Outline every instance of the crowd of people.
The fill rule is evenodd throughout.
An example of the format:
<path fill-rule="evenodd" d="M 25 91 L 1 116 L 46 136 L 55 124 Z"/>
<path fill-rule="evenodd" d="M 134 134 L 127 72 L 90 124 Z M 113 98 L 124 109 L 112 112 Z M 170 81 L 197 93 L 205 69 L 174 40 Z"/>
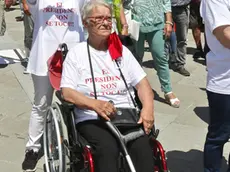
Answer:
<path fill-rule="evenodd" d="M 190 72 L 186 68 L 187 41 L 188 29 L 191 28 L 196 46 L 196 51 L 193 55 L 193 59 L 202 58 L 206 59 L 208 75 L 207 80 L 207 94 L 210 110 L 210 121 L 204 149 L 204 172 L 216 172 L 220 171 L 224 143 L 228 141 L 230 133 L 230 69 L 229 65 L 230 47 L 230 0 L 98 0 L 20 0 L 23 21 L 25 30 L 24 37 L 25 50 L 28 63 L 25 73 L 31 73 L 35 93 L 29 127 L 29 139 L 26 145 L 26 155 L 21 167 L 25 171 L 34 171 L 38 160 L 38 153 L 41 147 L 40 141 L 43 133 L 44 124 L 44 118 L 48 108 L 51 104 L 54 90 L 61 88 L 64 98 L 75 105 L 77 127 L 80 133 L 94 146 L 96 159 L 95 163 L 96 171 L 118 171 L 115 161 L 118 156 L 117 146 L 113 137 L 107 132 L 103 123 L 97 120 L 98 115 L 108 121 L 115 112 L 117 107 L 133 107 L 122 80 L 118 77 L 121 75 L 114 64 L 114 60 L 120 59 L 120 68 L 125 77 L 132 96 L 138 95 L 143 106 L 141 112 L 139 123 L 143 123 L 144 128 L 147 136 L 154 123 L 153 96 L 152 89 L 141 66 L 144 54 L 146 40 L 154 61 L 161 88 L 167 103 L 174 108 L 179 108 L 180 101 L 173 92 L 169 72 L 170 68 L 184 76 L 190 76 Z M 133 147 L 142 147 L 139 151 L 131 149 L 136 163 L 137 171 L 152 171 L 154 165 L 152 161 L 141 161 L 147 157 L 151 157 L 150 148 L 147 143 L 147 139 L 144 137 L 132 143 Z M 67 43 L 69 51 L 63 65 L 61 83 L 57 86 L 50 81 L 49 70 L 51 65 L 61 61 L 61 43 Z M 130 26 L 125 14 L 131 9 L 132 19 L 139 23 L 138 39 L 133 39 L 130 35 Z M 4 10 L 0 10 L 0 22 L 1 26 L 0 35 L 4 34 L 6 27 L 4 16 Z M 132 39 L 131 47 L 122 45 L 122 40 L 116 40 L 123 36 Z M 113 83 L 102 79 L 106 76 L 114 77 Z M 201 38 L 201 32 L 205 32 L 204 47 Z M 88 57 L 92 59 L 93 69 L 90 65 Z M 113 99 L 114 105 L 108 102 Z M 144 157 L 140 151 L 145 151 Z M 0 4 L 2 9 L 5 4 Z M 110 165 L 101 165 L 106 163 Z"/>

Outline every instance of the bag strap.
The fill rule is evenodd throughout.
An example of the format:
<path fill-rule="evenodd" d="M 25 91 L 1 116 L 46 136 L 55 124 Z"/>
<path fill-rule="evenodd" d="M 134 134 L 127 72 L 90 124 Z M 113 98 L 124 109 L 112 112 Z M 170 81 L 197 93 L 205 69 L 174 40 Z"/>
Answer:
<path fill-rule="evenodd" d="M 89 61 L 91 73 L 93 83 L 94 95 L 95 99 L 97 99 L 96 91 L 96 87 L 94 79 L 93 67 L 92 66 L 91 55 L 89 49 L 89 44 L 87 39 L 87 49 Z"/>
<path fill-rule="evenodd" d="M 115 60 L 116 64 L 118 68 L 123 81 L 124 81 L 124 83 L 131 99 L 133 104 L 137 111 L 140 111 L 137 104 L 134 99 L 132 95 L 131 94 L 126 81 L 124 76 L 121 70 L 119 65 L 118 64 L 117 60 Z M 91 73 L 92 79 L 93 84 L 94 94 L 95 99 L 97 99 L 96 90 L 96 86 L 94 78 L 93 68 L 92 66 L 91 55 L 90 53 L 88 39 L 87 42 L 87 49 L 89 61 Z"/>
<path fill-rule="evenodd" d="M 128 85 L 122 72 L 119 65 L 118 64 L 117 60 L 115 60 L 116 64 L 118 68 L 123 81 L 124 81 L 124 83 L 128 92 L 133 104 L 135 108 L 138 108 L 137 104 L 132 95 L 131 94 L 130 89 L 129 91 Z"/>

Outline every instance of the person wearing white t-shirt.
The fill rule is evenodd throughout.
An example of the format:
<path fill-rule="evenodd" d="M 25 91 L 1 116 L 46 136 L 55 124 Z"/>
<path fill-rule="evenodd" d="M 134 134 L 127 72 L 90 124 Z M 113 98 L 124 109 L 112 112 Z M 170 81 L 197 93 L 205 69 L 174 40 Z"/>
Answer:
<path fill-rule="evenodd" d="M 115 37 L 116 33 L 111 34 L 112 21 L 111 8 L 108 4 L 98 1 L 92 1 L 87 3 L 83 11 L 83 22 L 88 31 L 89 35 L 87 42 L 83 42 L 70 49 L 63 64 L 63 70 L 61 84 L 62 93 L 65 100 L 76 105 L 75 110 L 76 127 L 80 134 L 87 140 L 94 150 L 94 160 L 95 172 L 118 172 L 118 166 L 117 161 L 119 154 L 119 146 L 113 135 L 109 132 L 104 123 L 99 117 L 109 121 L 114 114 L 117 107 L 134 108 L 133 103 L 128 93 L 125 85 L 115 61 L 114 52 L 122 47 L 122 52 L 117 57 L 120 67 L 132 96 L 134 97 L 134 93 L 133 86 L 137 89 L 138 95 L 143 106 L 138 123 L 143 123 L 146 135 L 139 138 L 131 142 L 128 146 L 129 151 L 137 172 L 152 172 L 154 168 L 153 156 L 150 144 L 149 143 L 147 134 L 149 134 L 154 123 L 153 100 L 153 93 L 145 73 L 130 51 L 126 47 L 119 44 L 114 44 L 114 40 L 111 41 L 111 35 Z M 91 59 L 94 77 L 92 80 L 89 58 Z M 95 83 L 97 99 L 95 99 L 94 94 L 93 79 Z M 108 102 L 112 100 L 114 104 Z"/>
<path fill-rule="evenodd" d="M 207 41 L 210 51 L 207 55 L 207 69 L 208 73 L 207 78 L 207 93 L 209 105 L 209 109 L 210 121 L 208 131 L 204 148 L 204 172 L 219 172 L 221 168 L 221 161 L 223 154 L 223 150 L 224 144 L 228 141 L 230 134 L 230 0 L 202 0 L 200 9 L 201 15 L 204 21 Z M 230 168 L 227 170 L 230 171 Z"/>
<path fill-rule="evenodd" d="M 38 151 L 40 150 L 41 146 L 40 140 L 43 133 L 44 117 L 48 109 L 51 104 L 53 95 L 53 87 L 51 86 L 48 74 L 48 61 L 56 52 L 60 50 L 60 45 L 65 42 L 69 48 L 84 40 L 84 34 L 80 11 L 83 5 L 85 0 L 27 0 L 29 7 L 30 12 L 34 21 L 33 39 L 32 48 L 30 53 L 29 62 L 27 68 L 27 72 L 31 73 L 34 86 L 34 90 L 35 94 L 34 101 L 31 114 L 29 126 L 29 137 L 28 141 L 26 145 L 26 153 L 25 158 L 22 164 L 22 169 L 25 171 L 35 171 L 38 159 Z"/>

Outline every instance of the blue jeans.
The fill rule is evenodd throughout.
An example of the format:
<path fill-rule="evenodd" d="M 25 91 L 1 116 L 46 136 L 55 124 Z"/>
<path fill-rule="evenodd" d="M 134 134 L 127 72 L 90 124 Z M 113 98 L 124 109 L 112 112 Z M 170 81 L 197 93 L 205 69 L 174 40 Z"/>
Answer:
<path fill-rule="evenodd" d="M 170 37 L 171 53 L 176 53 L 177 51 L 177 39 L 176 34 L 173 30 Z"/>
<path fill-rule="evenodd" d="M 207 91 L 208 100 L 209 104 L 210 122 L 208 127 L 208 131 L 204 148 L 204 172 L 220 172 L 222 156 L 223 156 L 223 150 L 224 144 L 228 141 L 230 134 L 230 95 L 226 95 L 214 93 L 209 91 Z M 229 167 L 228 172 L 230 172 L 230 168 Z"/>

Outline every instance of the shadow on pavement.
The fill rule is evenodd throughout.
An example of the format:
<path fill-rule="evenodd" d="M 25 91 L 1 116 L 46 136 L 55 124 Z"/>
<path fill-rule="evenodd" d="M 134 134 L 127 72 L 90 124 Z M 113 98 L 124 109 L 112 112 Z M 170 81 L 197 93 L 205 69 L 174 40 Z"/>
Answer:
<path fill-rule="evenodd" d="M 146 67 L 147 68 L 154 68 L 155 70 L 155 65 L 154 60 L 146 60 L 148 61 L 144 61 L 142 64 L 142 66 Z"/>
<path fill-rule="evenodd" d="M 0 69 L 3 68 L 7 67 L 9 65 L 7 64 L 0 64 Z"/>
<path fill-rule="evenodd" d="M 195 107 L 193 111 L 194 111 L 197 116 L 202 120 L 207 123 L 209 123 L 209 107 Z"/>
<path fill-rule="evenodd" d="M 154 100 L 159 101 L 159 102 L 167 104 L 164 98 L 160 97 L 160 96 L 156 91 L 152 89 L 152 90 L 154 94 Z"/>
<path fill-rule="evenodd" d="M 191 47 L 187 47 L 187 54 L 192 55 L 194 55 L 195 51 L 196 53 L 196 48 Z"/>
<path fill-rule="evenodd" d="M 206 88 L 200 88 L 200 90 L 205 91 L 206 91 Z"/>
<path fill-rule="evenodd" d="M 202 172 L 203 170 L 203 152 L 199 150 L 193 149 L 192 149 L 187 152 L 179 151 L 170 151 L 166 153 L 168 166 L 170 172 Z M 223 156 L 222 165 L 222 171 L 224 172 L 228 168 L 227 161 Z"/>

